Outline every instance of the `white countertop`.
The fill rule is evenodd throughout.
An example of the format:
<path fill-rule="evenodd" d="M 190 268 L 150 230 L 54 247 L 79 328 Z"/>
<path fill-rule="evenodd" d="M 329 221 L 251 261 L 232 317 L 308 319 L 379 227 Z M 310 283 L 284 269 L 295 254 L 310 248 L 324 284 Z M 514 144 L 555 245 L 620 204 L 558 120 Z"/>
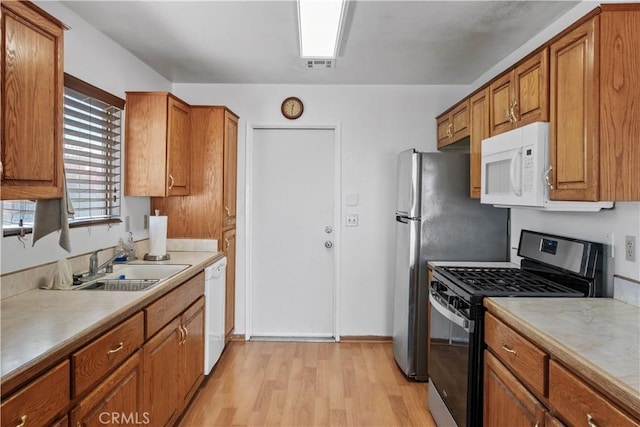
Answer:
<path fill-rule="evenodd" d="M 622 401 L 632 408 L 640 408 L 640 308 L 614 299 L 606 298 L 487 298 L 485 304 L 498 312 L 502 316 L 518 331 L 535 343 L 546 349 L 552 357 L 564 362 L 592 382 L 600 386 L 614 398 Z"/>
<path fill-rule="evenodd" d="M 0 370 L 3 384 L 8 377 L 12 377 L 36 364 L 47 356 L 87 335 L 100 326 L 128 314 L 131 309 L 162 294 L 168 289 L 186 280 L 222 256 L 221 252 L 170 252 L 171 260 L 156 262 L 135 261 L 131 264 L 190 264 L 190 267 L 174 275 L 159 285 L 148 290 L 135 292 L 63 290 L 45 290 L 37 289 L 4 299 L 0 303 L 1 328 L 0 343 Z"/>

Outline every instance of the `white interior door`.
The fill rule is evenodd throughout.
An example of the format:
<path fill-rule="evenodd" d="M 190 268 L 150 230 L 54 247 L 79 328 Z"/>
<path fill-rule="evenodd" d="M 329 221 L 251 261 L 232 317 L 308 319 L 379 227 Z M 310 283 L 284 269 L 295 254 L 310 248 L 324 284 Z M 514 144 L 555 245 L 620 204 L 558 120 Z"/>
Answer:
<path fill-rule="evenodd" d="M 334 242 L 334 129 L 254 129 L 253 138 L 251 209 L 251 326 L 251 337 L 330 337 L 334 335 L 334 250 L 332 246 Z"/>

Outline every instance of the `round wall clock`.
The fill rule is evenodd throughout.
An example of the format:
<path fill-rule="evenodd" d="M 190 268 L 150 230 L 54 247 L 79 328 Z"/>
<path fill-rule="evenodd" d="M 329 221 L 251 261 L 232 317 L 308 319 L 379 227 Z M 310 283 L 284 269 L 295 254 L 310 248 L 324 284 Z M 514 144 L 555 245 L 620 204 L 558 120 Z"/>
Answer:
<path fill-rule="evenodd" d="M 282 102 L 281 109 L 282 115 L 288 119 L 293 120 L 299 118 L 302 114 L 304 109 L 304 105 L 300 99 L 296 97 L 288 97 Z"/>

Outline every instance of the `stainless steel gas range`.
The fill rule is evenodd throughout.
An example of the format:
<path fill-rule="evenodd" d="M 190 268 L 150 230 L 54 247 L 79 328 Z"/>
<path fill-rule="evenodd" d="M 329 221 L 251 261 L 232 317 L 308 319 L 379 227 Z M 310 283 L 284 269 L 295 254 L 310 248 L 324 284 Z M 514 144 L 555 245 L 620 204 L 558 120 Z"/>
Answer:
<path fill-rule="evenodd" d="M 500 268 L 449 266 L 436 267 L 430 285 L 429 300 L 431 305 L 429 373 L 429 409 L 438 426 L 482 426 L 483 392 L 484 308 L 481 301 L 487 296 L 530 297 L 602 297 L 603 287 L 603 244 L 523 230 L 520 237 L 518 254 L 522 259 L 520 268 Z"/>

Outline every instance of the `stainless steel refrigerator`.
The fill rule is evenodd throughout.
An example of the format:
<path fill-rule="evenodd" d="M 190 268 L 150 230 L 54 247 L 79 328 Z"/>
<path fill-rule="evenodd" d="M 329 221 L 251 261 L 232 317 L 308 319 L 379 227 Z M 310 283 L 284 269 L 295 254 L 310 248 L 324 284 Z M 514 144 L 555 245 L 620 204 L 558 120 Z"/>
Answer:
<path fill-rule="evenodd" d="M 480 204 L 479 200 L 469 198 L 469 154 L 460 152 L 420 153 L 412 149 L 398 154 L 396 220 L 396 237 L 393 336 L 393 349 L 396 362 L 407 377 L 420 381 L 428 380 L 427 354 L 428 350 L 428 293 L 427 262 L 432 261 L 506 261 L 508 257 L 508 244 L 509 210 Z"/>

